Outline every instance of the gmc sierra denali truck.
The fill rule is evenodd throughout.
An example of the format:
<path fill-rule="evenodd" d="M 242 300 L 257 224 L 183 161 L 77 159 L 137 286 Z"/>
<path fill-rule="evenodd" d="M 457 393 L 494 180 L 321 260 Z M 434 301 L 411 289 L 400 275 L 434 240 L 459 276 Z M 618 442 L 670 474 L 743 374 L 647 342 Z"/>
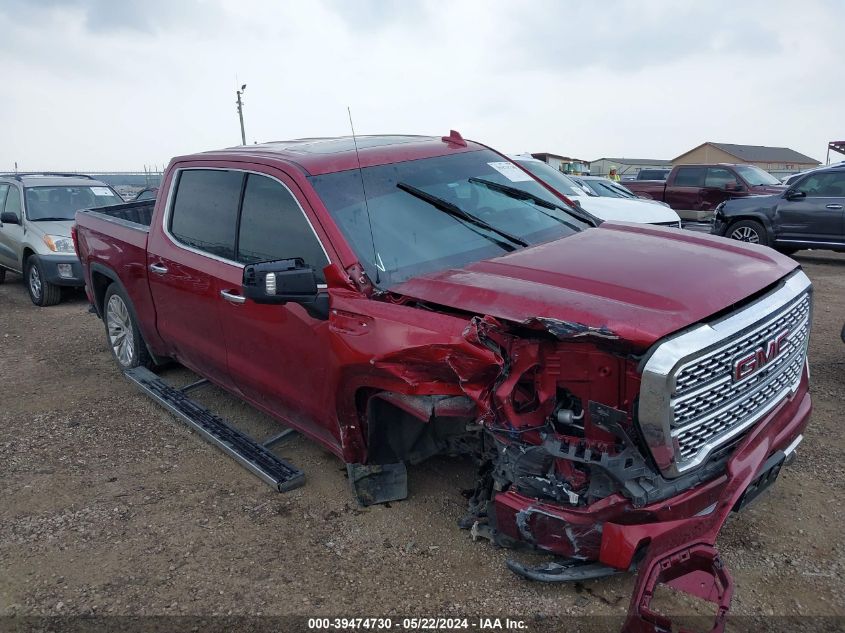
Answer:
<path fill-rule="evenodd" d="M 625 186 L 639 196 L 667 203 L 685 220 L 698 221 L 709 221 L 717 205 L 729 199 L 757 195 L 775 194 L 783 192 L 786 188 L 776 178 L 767 172 L 753 165 L 713 164 L 700 164 L 698 165 L 678 165 L 673 168 L 666 179 L 651 181 L 641 180 L 626 182 Z"/>
<path fill-rule="evenodd" d="M 540 581 L 577 580 L 636 570 L 638 575 L 626 625 L 628 631 L 670 630 L 671 622 L 649 606 L 661 582 L 718 604 L 715 630 L 721 630 L 733 590 L 731 578 L 713 546 L 728 513 L 742 508 L 770 484 L 794 455 L 811 411 L 806 357 L 811 315 L 811 284 L 796 262 L 765 247 L 654 226 L 596 221 L 503 155 L 454 132 L 444 137 L 386 136 L 300 140 L 226 149 L 172 159 L 156 200 L 78 212 L 74 236 L 90 300 L 105 324 L 108 345 L 123 370 L 173 359 L 326 447 L 347 464 L 353 489 L 361 504 L 386 501 L 406 495 L 407 466 L 439 453 L 471 455 L 478 463 L 477 485 L 461 526 L 499 545 L 535 548 L 558 558 L 536 568 L 508 561 L 515 573 Z M 715 287 L 699 274 L 702 268 L 732 281 Z"/>

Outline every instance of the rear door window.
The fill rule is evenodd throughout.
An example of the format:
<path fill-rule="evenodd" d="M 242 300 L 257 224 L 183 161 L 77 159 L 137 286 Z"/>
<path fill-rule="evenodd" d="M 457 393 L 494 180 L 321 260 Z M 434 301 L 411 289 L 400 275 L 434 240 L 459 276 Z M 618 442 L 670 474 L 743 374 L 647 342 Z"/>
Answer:
<path fill-rule="evenodd" d="M 8 184 L 0 184 L 0 210 L 4 209 L 5 200 L 9 186 Z"/>
<path fill-rule="evenodd" d="M 300 257 L 314 269 L 319 283 L 325 283 L 323 270 L 328 261 L 322 246 L 298 203 L 290 191 L 278 181 L 265 176 L 249 173 L 243 199 L 238 240 L 237 260 L 243 263 L 251 263 Z"/>
<path fill-rule="evenodd" d="M 176 194 L 170 218 L 169 230 L 173 237 L 180 242 L 195 249 L 230 260 L 235 260 L 235 246 L 238 208 L 245 174 L 239 171 L 229 170 L 188 169 L 180 172 Z"/>
<path fill-rule="evenodd" d="M 675 178 L 674 185 L 682 187 L 703 187 L 704 185 L 706 167 L 680 167 L 677 172 Z"/>

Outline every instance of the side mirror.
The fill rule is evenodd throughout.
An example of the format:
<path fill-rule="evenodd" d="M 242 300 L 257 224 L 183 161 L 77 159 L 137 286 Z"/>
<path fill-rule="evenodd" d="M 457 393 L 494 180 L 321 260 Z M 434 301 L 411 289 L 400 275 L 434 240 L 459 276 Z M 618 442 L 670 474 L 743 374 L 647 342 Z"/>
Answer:
<path fill-rule="evenodd" d="M 283 304 L 288 302 L 303 303 L 315 300 L 318 292 L 316 279 L 313 268 L 306 266 L 301 258 L 282 260 L 246 265 L 243 274 L 243 295 L 257 303 L 274 304 Z"/>
<path fill-rule="evenodd" d="M 735 182 L 731 182 L 725 183 L 725 184 L 723 188 L 725 191 L 735 191 L 740 190 L 740 187 L 738 183 L 734 181 Z"/>
<path fill-rule="evenodd" d="M 20 218 L 17 213 L 11 212 L 2 212 L 0 215 L 0 224 L 8 224 L 21 225 Z"/>
<path fill-rule="evenodd" d="M 308 265 L 300 258 L 245 265 L 244 269 L 242 290 L 245 297 L 259 304 L 285 304 L 289 302 L 301 304 L 312 317 L 323 320 L 328 318 L 329 302 L 327 293 L 319 293 L 314 269 Z"/>
<path fill-rule="evenodd" d="M 790 200 L 795 200 L 802 199 L 806 197 L 806 192 L 801 191 L 797 190 L 788 190 L 784 195 L 785 199 Z"/>

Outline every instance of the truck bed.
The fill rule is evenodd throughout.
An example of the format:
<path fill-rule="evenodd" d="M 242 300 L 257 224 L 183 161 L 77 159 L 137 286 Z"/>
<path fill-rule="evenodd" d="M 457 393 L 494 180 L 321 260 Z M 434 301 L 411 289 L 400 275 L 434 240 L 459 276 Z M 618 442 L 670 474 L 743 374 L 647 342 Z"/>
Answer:
<path fill-rule="evenodd" d="M 138 202 L 131 202 L 122 204 L 86 209 L 81 212 L 86 213 L 95 213 L 107 216 L 110 218 L 143 227 L 149 227 L 151 223 L 155 204 L 155 200 L 146 200 Z"/>

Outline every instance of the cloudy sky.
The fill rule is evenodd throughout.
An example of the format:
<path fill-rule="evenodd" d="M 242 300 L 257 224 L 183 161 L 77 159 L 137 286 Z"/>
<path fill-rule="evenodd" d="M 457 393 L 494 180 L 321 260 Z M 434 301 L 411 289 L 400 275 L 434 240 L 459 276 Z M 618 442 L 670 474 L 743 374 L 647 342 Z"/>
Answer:
<path fill-rule="evenodd" d="M 0 170 L 19 169 L 137 170 L 146 165 L 164 165 L 172 155 L 239 144 L 240 134 L 234 100 L 236 82 L 248 84 L 244 98 L 247 142 L 348 134 L 347 106 L 351 106 L 358 134 L 392 132 L 443 134 L 452 128 L 507 152 L 547 151 L 591 159 L 607 156 L 671 158 L 707 140 L 790 147 L 824 161 L 827 142 L 845 137 L 845 39 L 845 1 L 630 1 L 589 2 L 489 0 L 265 0 L 0 0 L 0 67 L 5 77 L 0 92 Z"/>

